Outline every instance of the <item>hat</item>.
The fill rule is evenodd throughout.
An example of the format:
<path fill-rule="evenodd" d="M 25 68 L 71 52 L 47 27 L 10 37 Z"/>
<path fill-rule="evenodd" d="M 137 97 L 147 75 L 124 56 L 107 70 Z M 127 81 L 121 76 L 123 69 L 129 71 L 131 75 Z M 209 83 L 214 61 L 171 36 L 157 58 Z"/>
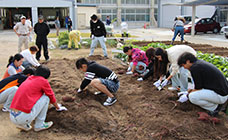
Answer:
<path fill-rule="evenodd" d="M 23 20 L 21 19 L 26 19 L 26 17 L 25 16 L 21 16 L 22 17 L 19 19 Z"/>
<path fill-rule="evenodd" d="M 97 15 L 93 14 L 91 17 L 92 20 L 97 20 L 98 16 L 97 18 Z"/>
<path fill-rule="evenodd" d="M 43 19 L 43 16 L 41 15 L 39 15 L 38 19 Z"/>

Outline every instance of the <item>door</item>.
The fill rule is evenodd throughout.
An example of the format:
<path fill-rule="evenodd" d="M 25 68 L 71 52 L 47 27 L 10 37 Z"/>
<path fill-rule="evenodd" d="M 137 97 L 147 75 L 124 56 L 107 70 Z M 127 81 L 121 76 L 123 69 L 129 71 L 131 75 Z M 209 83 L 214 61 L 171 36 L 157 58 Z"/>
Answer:
<path fill-rule="evenodd" d="M 86 14 L 85 13 L 82 13 L 78 14 L 78 28 L 81 29 L 85 29 L 86 27 Z"/>

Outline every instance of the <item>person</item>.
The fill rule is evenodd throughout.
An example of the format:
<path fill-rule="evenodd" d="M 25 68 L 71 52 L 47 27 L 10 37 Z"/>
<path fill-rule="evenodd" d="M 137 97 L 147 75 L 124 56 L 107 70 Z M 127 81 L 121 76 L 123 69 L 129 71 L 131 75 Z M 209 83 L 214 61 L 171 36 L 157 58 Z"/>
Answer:
<path fill-rule="evenodd" d="M 85 72 L 85 77 L 80 86 L 80 87 L 77 92 L 80 93 L 89 85 L 90 85 L 108 96 L 108 97 L 104 103 L 103 105 L 105 106 L 109 106 L 115 103 L 117 100 L 112 93 L 118 92 L 117 91 L 119 87 L 119 81 L 117 75 L 109 69 L 103 66 L 98 64 L 95 62 L 88 62 L 85 58 L 81 58 L 76 61 L 76 68 L 84 72 Z M 98 78 L 95 78 L 96 77 Z"/>
<path fill-rule="evenodd" d="M 4 105 L 2 109 L 3 112 L 8 112 L 10 108 L 10 105 L 15 94 L 19 86 L 26 80 L 28 76 L 33 75 L 35 71 L 35 69 L 31 67 L 29 67 L 24 70 L 24 71 L 14 75 L 10 76 L 6 78 L 1 81 L 0 82 L 0 102 L 1 104 L 4 103 Z"/>
<path fill-rule="evenodd" d="M 32 29 L 31 25 L 26 22 L 26 18 L 25 16 L 21 16 L 21 22 L 19 22 L 13 27 L 14 31 L 19 38 L 18 45 L 18 52 L 20 53 L 22 50 L 22 45 L 24 44 L 25 49 L 28 49 L 29 38 L 30 32 Z"/>
<path fill-rule="evenodd" d="M 143 73 L 147 71 L 146 70 L 148 63 L 148 59 L 144 51 L 141 50 L 137 48 L 128 47 L 124 47 L 123 50 L 124 53 L 128 55 L 128 59 L 130 63 L 127 71 L 126 74 L 129 75 L 133 74 L 135 71 L 139 73 L 140 74 L 145 74 Z"/>
<path fill-rule="evenodd" d="M 44 56 L 46 61 L 49 61 L 48 48 L 48 44 L 47 35 L 48 35 L 50 31 L 49 26 L 45 23 L 44 22 L 43 16 L 41 15 L 40 14 L 38 23 L 35 24 L 34 29 L 35 32 L 37 36 L 36 41 L 36 45 L 37 45 L 39 49 L 37 53 L 36 54 L 36 58 L 39 62 L 41 55 L 41 51 L 42 47 L 40 46 L 43 46 L 44 52 Z"/>
<path fill-rule="evenodd" d="M 68 51 L 69 50 L 72 48 L 72 39 L 75 45 L 75 49 L 78 50 L 79 48 L 80 41 L 81 35 L 80 31 L 76 30 L 72 30 L 69 34 Z"/>
<path fill-rule="evenodd" d="M 106 46 L 105 44 L 106 40 L 106 30 L 103 22 L 98 19 L 97 14 L 96 16 L 95 14 L 91 16 L 90 24 L 91 34 L 92 41 L 91 45 L 90 52 L 89 56 L 92 56 L 94 52 L 95 48 L 96 47 L 98 42 L 99 42 L 103 50 L 104 56 L 104 57 L 108 57 Z"/>
<path fill-rule="evenodd" d="M 108 15 L 106 18 L 106 25 L 110 25 L 111 24 L 110 17 Z"/>
<path fill-rule="evenodd" d="M 56 36 L 59 36 L 60 24 L 59 17 L 56 17 L 55 24 L 56 32 Z"/>
<path fill-rule="evenodd" d="M 36 59 L 34 55 L 39 51 L 37 50 L 39 50 L 37 46 L 31 46 L 30 48 L 25 50 L 21 52 L 21 54 L 24 58 L 23 64 L 22 65 L 24 68 L 31 67 L 31 66 L 38 67 L 40 64 Z"/>
<path fill-rule="evenodd" d="M 34 131 L 39 131 L 44 130 L 49 128 L 53 125 L 53 121 L 47 122 L 45 122 L 46 116 L 48 109 L 49 102 L 54 105 L 57 111 L 63 111 L 68 110 L 64 107 L 59 104 L 58 105 L 56 100 L 55 95 L 47 79 L 48 79 L 51 73 L 49 68 L 45 66 L 41 65 L 36 69 L 35 75 L 28 77 L 27 80 L 22 83 L 16 92 L 12 101 L 10 108 L 11 109 L 10 114 L 10 118 L 12 122 L 16 125 L 16 127 L 26 131 L 28 131 L 32 128 L 31 123 L 34 119 L 35 120 L 34 129 Z"/>
<path fill-rule="evenodd" d="M 185 19 L 182 17 L 176 17 L 175 20 L 175 22 L 172 30 L 174 31 L 174 35 L 172 39 L 171 45 L 173 45 L 174 42 L 177 35 L 180 34 L 181 36 L 181 42 L 185 41 L 184 40 L 184 27 Z"/>
<path fill-rule="evenodd" d="M 68 28 L 68 20 L 69 16 L 66 16 L 65 19 L 65 26 L 67 30 Z"/>
<path fill-rule="evenodd" d="M 27 24 L 31 26 L 31 28 L 33 28 L 32 25 L 31 18 L 29 16 L 26 21 Z M 30 32 L 29 37 L 29 41 L 32 42 L 32 34 Z"/>
<path fill-rule="evenodd" d="M 183 91 L 187 91 L 188 89 L 188 70 L 187 70 L 182 67 L 180 68 L 177 63 L 178 57 L 185 52 L 188 52 L 194 54 L 192 55 L 196 55 L 196 51 L 192 48 L 190 46 L 184 45 L 176 45 L 172 47 L 167 49 L 157 48 L 155 50 L 155 75 L 159 76 L 160 77 L 159 80 L 154 83 L 154 85 L 158 88 L 160 85 L 162 89 L 164 87 L 168 84 L 168 82 L 171 78 L 172 83 L 172 87 L 167 88 L 172 91 L 177 90 Z M 165 74 L 166 76 L 167 71 L 167 67 L 169 66 L 170 63 L 170 74 L 162 83 L 162 79 Z M 179 70 L 179 74 L 178 72 Z"/>
<path fill-rule="evenodd" d="M 67 24 L 68 28 L 68 32 L 72 31 L 72 22 L 71 18 L 68 18 L 68 23 Z"/>
<path fill-rule="evenodd" d="M 147 70 L 147 71 L 145 75 L 141 75 L 143 76 L 137 79 L 138 81 L 142 81 L 148 79 L 151 75 L 153 79 L 154 68 L 154 64 L 155 54 L 155 49 L 154 48 L 150 48 L 146 50 L 146 55 L 148 59 L 149 65 L 148 63 Z"/>
<path fill-rule="evenodd" d="M 209 111 L 208 113 L 213 116 L 219 115 L 218 114 L 218 112 L 221 111 L 223 104 L 227 101 L 228 97 L 228 82 L 227 80 L 221 71 L 212 64 L 204 61 L 205 60 L 199 60 L 192 54 L 188 52 L 186 52 L 181 55 L 178 59 L 178 64 L 179 66 L 189 70 L 191 73 L 194 82 L 195 88 L 192 90 L 190 90 L 186 93 L 188 94 L 184 94 L 179 98 L 183 100 L 181 101 L 185 101 L 189 98 L 190 102 L 201 107 L 202 108 Z"/>
<path fill-rule="evenodd" d="M 24 66 L 23 68 L 22 64 L 24 60 L 24 57 L 20 54 L 19 53 L 13 56 L 10 56 L 7 66 L 7 68 L 2 79 L 4 79 L 10 76 L 18 73 L 23 71 L 24 70 Z"/>
<path fill-rule="evenodd" d="M 128 26 L 127 22 L 126 22 L 123 20 L 122 19 L 121 26 L 121 31 L 122 37 L 126 37 L 124 36 L 128 37 Z"/>

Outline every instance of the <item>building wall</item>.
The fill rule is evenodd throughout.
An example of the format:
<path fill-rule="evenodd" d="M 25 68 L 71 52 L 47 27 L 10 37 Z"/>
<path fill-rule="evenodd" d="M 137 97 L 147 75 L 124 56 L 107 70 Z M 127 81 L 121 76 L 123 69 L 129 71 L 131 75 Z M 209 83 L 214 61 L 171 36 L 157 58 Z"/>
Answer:
<path fill-rule="evenodd" d="M 91 15 L 96 14 L 97 14 L 97 8 L 95 7 L 78 7 L 77 12 L 78 16 L 80 14 L 84 14 L 85 15 L 85 19 L 82 19 L 78 18 L 78 22 L 80 22 L 80 20 L 85 20 L 85 24 L 86 23 L 84 27 L 81 26 L 80 28 L 80 26 L 78 27 L 79 29 L 88 28 L 90 27 L 90 19 Z"/>

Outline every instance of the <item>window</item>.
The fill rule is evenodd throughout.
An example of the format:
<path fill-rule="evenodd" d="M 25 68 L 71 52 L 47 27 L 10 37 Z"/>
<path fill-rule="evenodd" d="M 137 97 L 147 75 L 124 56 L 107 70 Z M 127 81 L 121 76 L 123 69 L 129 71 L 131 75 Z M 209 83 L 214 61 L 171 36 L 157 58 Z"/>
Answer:
<path fill-rule="evenodd" d="M 122 9 L 121 18 L 122 20 L 127 21 L 150 21 L 149 11 L 151 10 L 147 9 Z"/>
<path fill-rule="evenodd" d="M 98 9 L 97 13 L 98 12 L 100 15 L 101 13 L 101 19 L 102 21 L 106 21 L 106 17 L 109 16 L 110 16 L 110 20 L 112 20 L 116 18 L 117 18 L 117 9 Z"/>
<path fill-rule="evenodd" d="M 149 4 L 149 0 L 121 0 L 121 4 Z"/>

